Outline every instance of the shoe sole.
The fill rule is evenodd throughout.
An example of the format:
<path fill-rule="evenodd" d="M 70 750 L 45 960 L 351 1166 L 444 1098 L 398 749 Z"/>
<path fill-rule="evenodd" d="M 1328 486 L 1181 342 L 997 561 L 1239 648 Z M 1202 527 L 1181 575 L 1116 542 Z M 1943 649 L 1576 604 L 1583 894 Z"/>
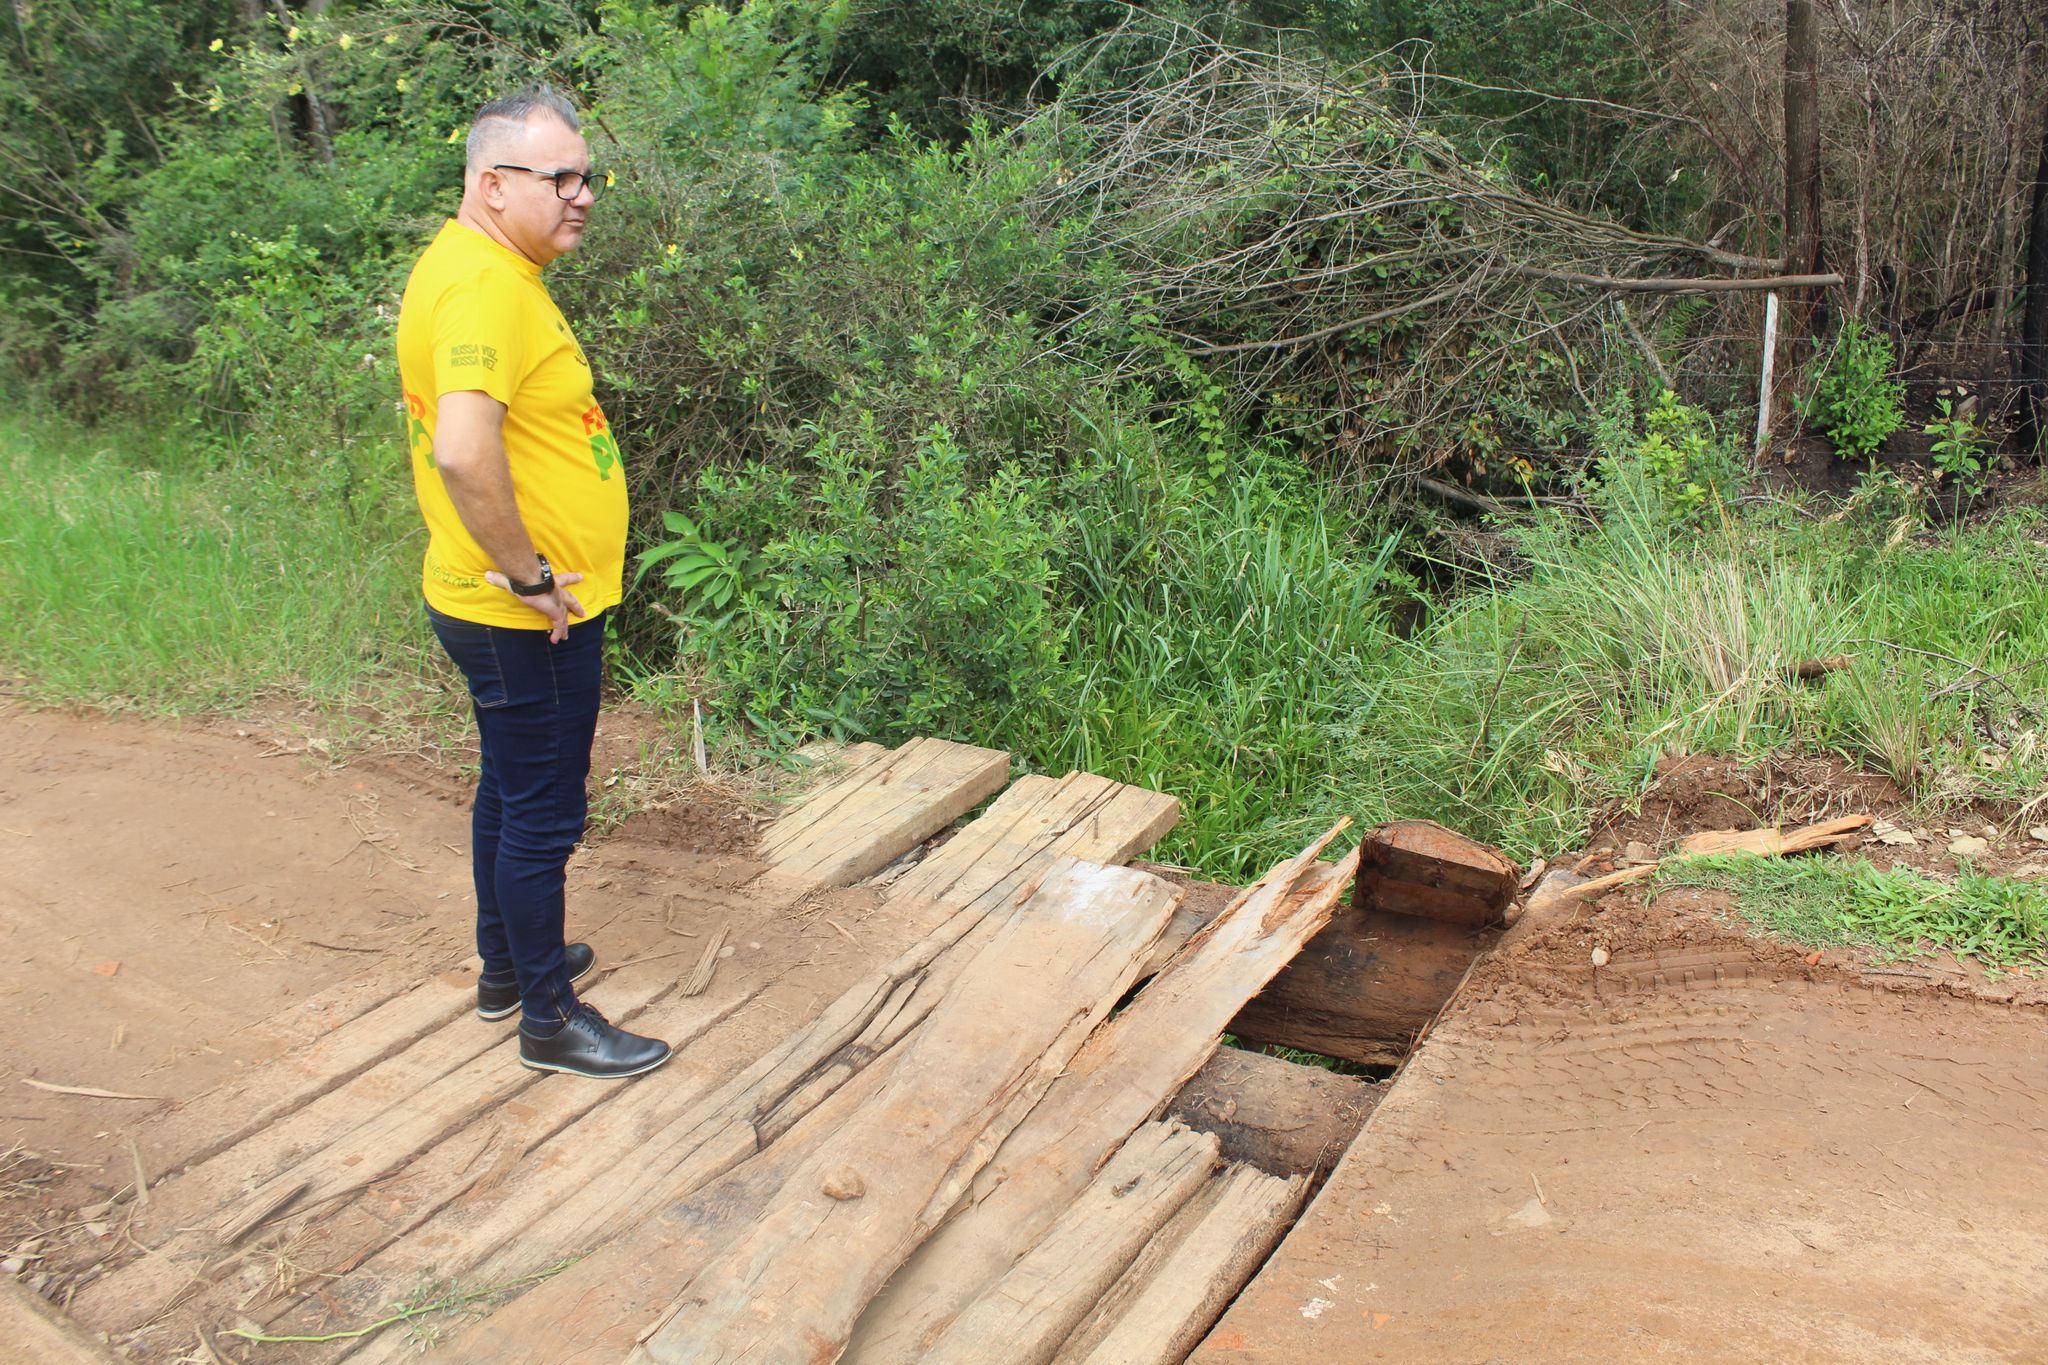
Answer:
<path fill-rule="evenodd" d="M 496 1022 L 510 1017 L 520 1010 L 520 1003 L 516 1000 L 511 1006 L 497 1012 L 486 1012 L 480 1005 L 476 1010 L 477 1017 L 488 1022 Z M 569 979 L 572 985 L 587 976 L 595 969 L 596 961 L 594 955 L 591 963 L 575 976 Z"/>
<path fill-rule="evenodd" d="M 533 1061 L 521 1054 L 520 1061 L 523 1066 L 533 1070 L 572 1075 L 587 1079 L 600 1080 L 614 1080 L 631 1078 L 650 1072 L 666 1063 L 674 1054 L 672 1048 L 656 1060 L 629 1071 L 607 1072 L 593 1072 L 562 1064 Z"/>

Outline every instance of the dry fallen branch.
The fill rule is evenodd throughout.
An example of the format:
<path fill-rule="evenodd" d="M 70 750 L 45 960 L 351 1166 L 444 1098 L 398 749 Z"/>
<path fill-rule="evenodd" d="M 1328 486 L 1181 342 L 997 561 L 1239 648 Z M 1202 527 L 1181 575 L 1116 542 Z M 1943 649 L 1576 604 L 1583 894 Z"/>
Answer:
<path fill-rule="evenodd" d="M 681 994 L 686 997 L 692 997 L 702 994 L 708 987 L 712 979 L 730 927 L 722 924 L 718 931 L 708 942 L 695 967 L 681 989 Z"/>
<path fill-rule="evenodd" d="M 1377 486 L 1401 483 L 1464 452 L 1461 434 L 1488 425 L 1502 374 L 1552 386 L 1591 409 L 1600 384 L 1585 369 L 1636 360 L 1637 344 L 1607 302 L 1616 293 L 1740 292 L 1840 282 L 1840 277 L 1784 274 L 1784 264 L 1669 235 L 1638 232 L 1515 185 L 1494 167 L 1470 159 L 1430 122 L 1433 75 L 1395 51 L 1344 71 L 1290 51 L 1241 48 L 1156 16 L 1140 15 L 1072 55 L 1058 75 L 1061 94 L 1017 130 L 1056 148 L 1062 170 L 1038 188 L 1034 216 L 1085 235 L 1075 261 L 1115 258 L 1126 273 L 1118 297 L 1105 299 L 1099 275 L 1080 270 L 1066 284 L 1074 340 L 1093 335 L 1085 323 L 1107 316 L 1138 318 L 1191 355 L 1224 366 L 1222 391 L 1261 405 L 1264 421 L 1335 429 L 1338 456 Z M 1288 394 L 1317 394 L 1287 418 Z"/>
<path fill-rule="evenodd" d="M 47 1092 L 93 1098 L 157 1102 L 163 1101 L 168 1097 L 112 1091 L 90 1087 L 75 1086 L 46 1082 L 31 1078 L 22 1078 L 24 1084 Z"/>

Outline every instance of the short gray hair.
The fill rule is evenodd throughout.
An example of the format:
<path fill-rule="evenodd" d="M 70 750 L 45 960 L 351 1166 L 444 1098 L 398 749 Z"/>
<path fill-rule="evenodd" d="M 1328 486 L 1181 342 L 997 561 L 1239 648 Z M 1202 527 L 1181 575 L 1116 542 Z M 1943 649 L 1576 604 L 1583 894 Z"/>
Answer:
<path fill-rule="evenodd" d="M 466 143 L 467 165 L 470 170 L 486 168 L 499 155 L 506 140 L 517 131 L 522 130 L 534 113 L 544 112 L 557 119 L 571 131 L 580 133 L 580 119 L 576 110 L 566 97 L 547 84 L 541 83 L 525 87 L 487 103 L 478 110 Z"/>

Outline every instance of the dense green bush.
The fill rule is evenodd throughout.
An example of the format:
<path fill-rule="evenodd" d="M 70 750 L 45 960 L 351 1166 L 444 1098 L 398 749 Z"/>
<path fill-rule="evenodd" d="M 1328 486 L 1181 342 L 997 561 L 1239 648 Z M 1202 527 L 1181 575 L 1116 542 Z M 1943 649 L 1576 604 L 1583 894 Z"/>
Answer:
<path fill-rule="evenodd" d="M 1882 332 L 1867 330 L 1858 318 L 1845 320 L 1811 395 L 1804 401 L 1803 412 L 1832 443 L 1839 458 L 1871 456 L 1903 422 L 1904 383 L 1892 377 L 1895 361 L 1892 343 Z"/>

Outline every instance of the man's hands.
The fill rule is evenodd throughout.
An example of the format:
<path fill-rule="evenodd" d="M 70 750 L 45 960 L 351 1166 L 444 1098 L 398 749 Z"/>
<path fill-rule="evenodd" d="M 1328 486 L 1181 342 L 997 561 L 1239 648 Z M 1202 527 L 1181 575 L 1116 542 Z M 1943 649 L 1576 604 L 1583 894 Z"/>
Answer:
<path fill-rule="evenodd" d="M 550 621 L 549 642 L 558 643 L 566 638 L 570 615 L 582 619 L 586 614 L 577 597 L 566 589 L 569 585 L 582 581 L 584 576 L 579 572 L 557 570 L 554 574 L 555 589 L 549 593 L 536 596 L 513 595 L 516 601 L 545 616 Z M 510 581 L 506 575 L 495 570 L 485 572 L 485 580 L 494 586 L 510 591 Z"/>

